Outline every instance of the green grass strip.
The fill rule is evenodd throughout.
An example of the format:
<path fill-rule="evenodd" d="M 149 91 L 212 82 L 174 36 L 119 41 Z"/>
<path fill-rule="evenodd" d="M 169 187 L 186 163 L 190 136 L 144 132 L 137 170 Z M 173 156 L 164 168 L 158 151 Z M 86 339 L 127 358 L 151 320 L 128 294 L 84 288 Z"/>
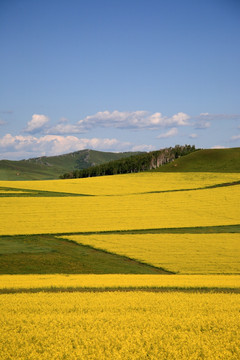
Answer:
<path fill-rule="evenodd" d="M 0 197 L 70 197 L 89 196 L 96 196 L 94 195 L 85 194 L 81 194 L 62 192 L 47 191 L 39 190 L 35 190 L 18 188 L 2 187 L 0 187 L 0 191 L 1 190 L 7 191 L 4 193 L 0 193 Z M 14 193 L 10 192 L 14 191 Z"/>
<path fill-rule="evenodd" d="M 53 235 L 46 235 L 36 235 L 0 236 L 0 274 L 80 274 L 169 274 L 173 274 L 173 272 L 120 255 L 108 252 L 100 249 L 96 249 L 92 247 L 79 244 L 73 241 L 67 239 L 57 238 Z"/>
<path fill-rule="evenodd" d="M 80 292 L 84 293 L 89 292 L 99 293 L 100 292 L 137 292 L 135 291 L 148 292 L 160 293 L 167 292 L 173 292 L 196 293 L 231 293 L 240 294 L 240 288 L 210 287 L 57 287 L 51 286 L 53 287 L 26 288 L 5 288 L 0 289 L 0 294 L 7 294 L 30 293 L 37 293 L 41 292 L 52 293 L 58 293 L 69 292 L 71 293 L 76 292 Z"/>
<path fill-rule="evenodd" d="M 217 188 L 222 187 L 226 187 L 240 185 L 240 180 L 231 182 L 216 184 L 203 187 L 195 188 L 178 189 L 168 190 L 161 190 L 138 193 L 134 193 L 134 195 L 141 194 L 146 194 L 163 193 L 181 192 L 188 191 L 205 190 Z"/>
<path fill-rule="evenodd" d="M 59 233 L 55 233 L 54 236 L 69 235 L 80 235 L 109 234 L 186 234 L 184 233 L 193 234 L 199 234 L 222 233 L 240 233 L 240 224 L 232 225 L 210 226 L 191 227 L 171 228 L 161 228 L 143 229 L 121 230 L 100 231 L 90 232 L 79 232 Z"/>

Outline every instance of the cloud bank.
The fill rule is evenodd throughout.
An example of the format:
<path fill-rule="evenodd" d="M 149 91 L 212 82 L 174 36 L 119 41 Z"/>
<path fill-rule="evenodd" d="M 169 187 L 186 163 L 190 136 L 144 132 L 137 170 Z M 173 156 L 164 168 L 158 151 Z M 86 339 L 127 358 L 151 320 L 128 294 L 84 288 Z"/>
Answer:
<path fill-rule="evenodd" d="M 113 127 L 122 129 L 126 128 L 141 129 L 148 128 L 153 129 L 161 126 L 165 127 L 178 126 L 184 126 L 189 125 L 188 121 L 190 118 L 186 113 L 180 112 L 176 114 L 171 117 L 163 116 L 162 113 L 158 112 L 151 114 L 147 111 L 121 112 L 116 110 L 112 112 L 108 111 L 99 112 L 93 115 L 86 117 L 78 122 L 78 125 L 84 129 L 90 129 L 97 126 L 100 127 Z"/>
<path fill-rule="evenodd" d="M 227 123 L 231 120 L 240 120 L 240 115 L 236 114 L 216 114 L 202 113 L 197 116 L 191 116 L 183 112 L 179 112 L 171 116 L 165 116 L 160 112 L 151 113 L 147 111 L 111 111 L 105 110 L 85 117 L 73 124 L 67 118 L 61 118 L 56 125 L 51 126 L 49 117 L 44 114 L 33 114 L 31 119 L 19 135 L 11 135 L 11 131 L 0 139 L 0 158 L 16 159 L 32 157 L 57 155 L 87 148 L 110 151 L 150 151 L 171 145 L 171 137 L 177 136 L 181 127 L 188 127 L 188 131 L 180 137 L 182 139 L 197 139 L 201 131 L 209 132 L 214 130 L 211 127 L 212 122 L 217 120 L 221 121 L 225 121 L 225 128 Z M 127 139 L 131 139 L 131 132 L 125 130 L 138 131 L 137 139 L 143 138 L 135 144 L 136 135 L 132 135 L 133 142 L 125 141 L 120 141 L 115 137 L 121 132 L 121 139 L 124 139 L 124 134 L 127 134 Z M 103 129 L 108 129 L 108 137 L 104 138 L 95 135 L 101 127 L 100 133 L 103 133 Z M 228 135 L 228 141 L 240 141 L 240 136 L 237 132 L 234 136 Z M 89 132 L 89 136 L 92 130 L 92 137 L 83 135 L 79 138 L 76 134 L 85 133 Z M 7 124 L 0 120 L 0 125 Z M 152 142 L 152 144 L 146 144 L 146 142 Z M 156 139 L 162 139 L 158 142 Z"/>
<path fill-rule="evenodd" d="M 150 113 L 147 111 L 137 111 L 127 112 L 115 110 L 116 111 L 109 111 L 107 110 L 98 112 L 92 115 L 88 115 L 74 124 L 71 124 L 67 119 L 63 118 L 54 126 L 50 127 L 49 124 L 49 119 L 46 115 L 40 114 L 36 114 L 32 115 L 32 119 L 28 122 L 25 131 L 30 134 L 42 133 L 43 134 L 60 135 L 85 133 L 94 129 L 101 128 L 107 128 L 141 130 L 156 130 L 162 128 L 167 128 L 187 126 L 191 126 L 197 129 L 208 129 L 211 125 L 211 121 L 216 120 L 235 120 L 240 119 L 240 115 L 236 114 L 217 114 L 201 113 L 200 115 L 193 117 L 183 112 L 179 112 L 171 116 L 165 116 L 160 112 Z"/>
<path fill-rule="evenodd" d="M 24 158 L 28 157 L 51 156 L 71 152 L 88 148 L 99 150 L 118 151 L 148 151 L 154 148 L 150 145 L 135 145 L 129 142 L 122 142 L 114 138 L 93 138 L 89 139 L 85 138 L 79 138 L 75 136 L 46 135 L 38 138 L 32 135 L 24 136 L 20 135 L 16 136 L 12 136 L 11 134 L 7 134 L 2 138 L 0 138 L 0 155 L 2 159 L 6 155 L 12 158 Z"/>
<path fill-rule="evenodd" d="M 69 134 L 85 133 L 93 129 L 100 128 L 130 129 L 148 129 L 153 130 L 161 127 L 184 126 L 190 125 L 189 120 L 190 116 L 182 112 L 177 113 L 170 117 L 164 116 L 159 112 L 151 114 L 149 112 L 145 111 L 122 112 L 117 110 L 111 112 L 107 110 L 106 111 L 98 112 L 96 114 L 87 116 L 74 124 L 69 123 L 67 119 L 61 119 L 56 126 L 50 127 L 46 126 L 49 121 L 48 116 L 37 114 L 32 115 L 32 120 L 28 122 L 27 127 L 24 131 L 32 134 L 39 133 L 60 135 Z"/>

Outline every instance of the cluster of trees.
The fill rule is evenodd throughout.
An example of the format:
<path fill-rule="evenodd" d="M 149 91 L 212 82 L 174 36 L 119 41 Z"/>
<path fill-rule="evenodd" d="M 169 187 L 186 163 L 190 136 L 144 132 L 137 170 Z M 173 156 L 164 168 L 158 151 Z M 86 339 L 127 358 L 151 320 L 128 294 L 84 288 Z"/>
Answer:
<path fill-rule="evenodd" d="M 81 170 L 77 169 L 71 172 L 65 173 L 59 177 L 63 179 L 76 178 L 81 178 L 99 176 L 121 174 L 131 173 L 136 172 L 134 173 L 150 170 L 156 168 L 172 161 L 181 156 L 186 155 L 196 150 L 194 145 L 185 145 L 183 146 L 177 145 L 173 148 L 172 147 L 161 150 L 147 153 L 143 153 L 125 158 L 120 159 L 96 166 L 92 166 L 86 169 Z"/>

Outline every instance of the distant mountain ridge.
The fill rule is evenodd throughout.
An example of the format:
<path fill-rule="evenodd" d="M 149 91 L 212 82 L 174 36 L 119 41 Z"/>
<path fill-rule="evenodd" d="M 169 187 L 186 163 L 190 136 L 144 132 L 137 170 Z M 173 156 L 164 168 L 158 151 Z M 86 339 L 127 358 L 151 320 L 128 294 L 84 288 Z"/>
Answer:
<path fill-rule="evenodd" d="M 180 157 L 196 151 L 195 146 L 187 145 L 176 145 L 175 147 L 171 147 L 147 153 L 143 153 L 135 155 L 133 154 L 129 157 L 111 161 L 107 163 L 102 164 L 93 166 L 86 169 L 76 170 L 62 174 L 61 178 L 79 178 L 99 176 L 109 175 L 124 174 L 129 173 L 146 171 L 159 168 L 163 165 L 171 162 Z"/>
<path fill-rule="evenodd" d="M 85 176 L 95 176 L 96 170 L 104 164 L 101 171 L 107 175 L 113 173 L 113 165 L 119 167 L 118 173 L 122 173 L 142 171 L 179 172 L 232 172 L 240 173 L 240 148 L 216 149 L 203 149 L 195 151 L 189 151 L 183 155 L 178 152 L 174 152 L 176 147 L 148 153 L 139 153 L 129 152 L 117 153 L 96 151 L 87 149 L 57 156 L 46 156 L 17 161 L 4 160 L 0 160 L 0 180 L 36 180 L 59 179 L 60 176 L 65 177 L 78 177 L 76 173 L 82 168 L 83 173 L 86 169 Z M 136 163 L 135 155 L 138 155 Z M 87 172 L 93 172 L 92 175 Z"/>
<path fill-rule="evenodd" d="M 88 149 L 84 149 L 66 154 L 55 156 L 45 156 L 18 161 L 4 160 L 0 160 L 0 180 L 35 180 L 58 179 L 61 174 L 79 169 L 85 169 L 92 166 L 102 164 L 111 161 L 137 154 L 140 152 L 122 152 L 118 153 L 97 151 Z"/>

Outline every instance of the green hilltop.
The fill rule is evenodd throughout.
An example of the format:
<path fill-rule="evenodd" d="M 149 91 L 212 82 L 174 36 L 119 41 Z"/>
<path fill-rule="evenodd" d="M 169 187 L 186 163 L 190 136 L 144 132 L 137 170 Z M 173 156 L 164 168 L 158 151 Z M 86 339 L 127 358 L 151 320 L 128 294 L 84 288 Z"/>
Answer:
<path fill-rule="evenodd" d="M 102 164 L 111 161 L 137 154 L 137 152 L 125 152 L 119 153 L 95 151 L 93 150 L 87 149 L 57 156 L 52 156 L 48 157 L 46 156 L 34 158 L 26 160 L 15 161 L 7 160 L 0 160 L 0 180 L 34 180 L 57 179 L 63 173 L 73 171 L 76 169 L 85 169 L 92 166 Z"/>
<path fill-rule="evenodd" d="M 240 148 L 228 148 L 226 149 L 205 149 L 196 151 L 189 154 L 183 157 L 179 157 L 172 162 L 158 168 L 153 171 L 166 172 L 205 172 L 240 173 Z"/>

